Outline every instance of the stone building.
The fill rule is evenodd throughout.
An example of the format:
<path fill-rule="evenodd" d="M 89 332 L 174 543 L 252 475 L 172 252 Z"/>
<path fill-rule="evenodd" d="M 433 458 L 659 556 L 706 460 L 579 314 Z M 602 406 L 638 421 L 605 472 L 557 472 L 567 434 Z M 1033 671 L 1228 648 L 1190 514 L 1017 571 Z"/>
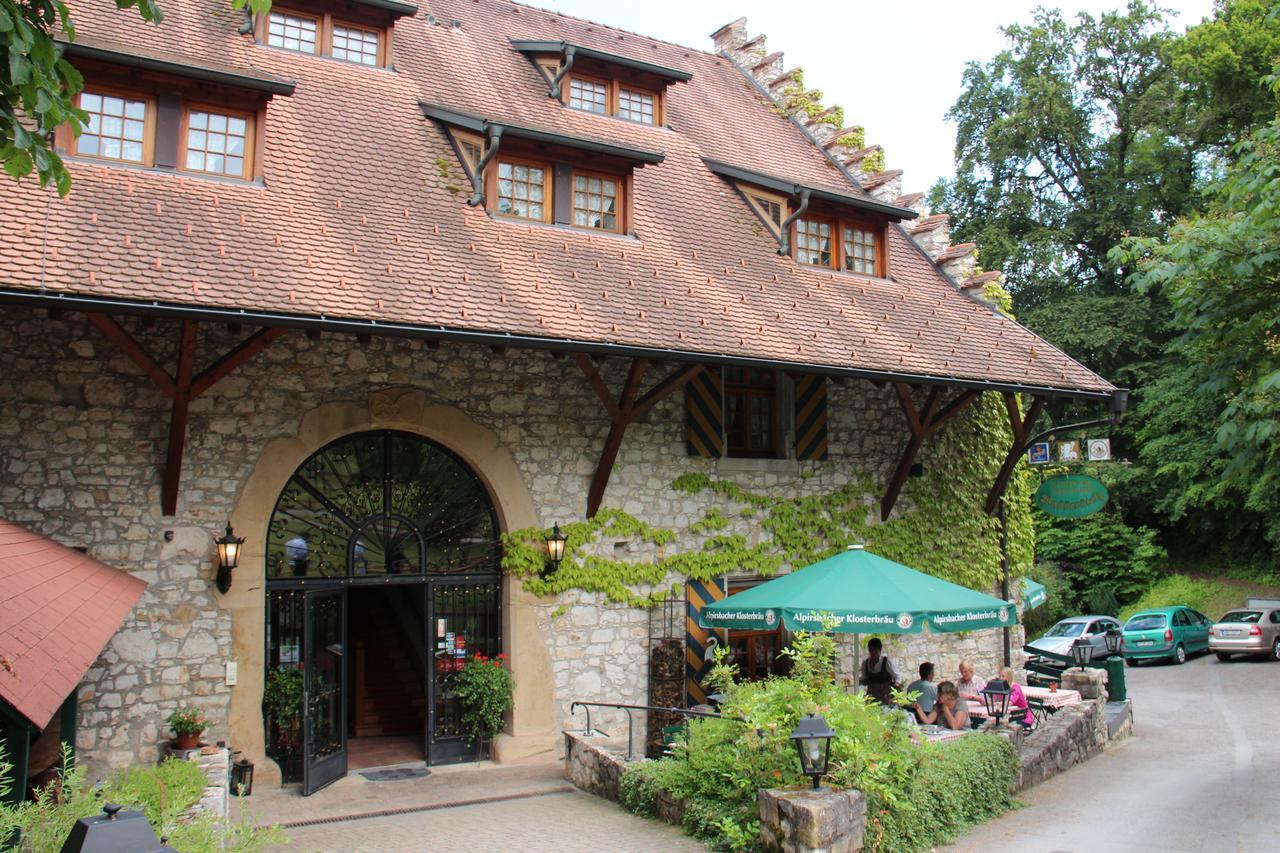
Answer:
<path fill-rule="evenodd" d="M 968 537 L 990 554 L 999 530 L 992 518 L 1035 414 L 1054 396 L 1116 404 L 1123 394 L 980 299 L 990 281 L 925 210 L 862 144 L 789 88 L 780 60 L 736 22 L 715 35 L 716 52 L 702 52 L 502 0 L 298 0 L 259 17 L 175 0 L 158 28 L 97 4 L 73 3 L 79 37 L 67 54 L 85 75 L 86 130 L 57 133 L 75 182 L 65 199 L 25 182 L 0 184 L 0 515 L 146 581 L 146 593 L 79 687 L 79 755 L 98 769 L 157 758 L 171 709 L 195 703 L 214 721 L 208 736 L 244 750 L 267 780 L 280 771 L 314 789 L 347 771 L 373 738 L 400 737 L 407 756 L 440 763 L 472 756 L 449 689 L 457 665 L 475 652 L 507 654 L 516 683 L 515 712 L 491 751 L 499 761 L 553 748 L 576 700 L 647 704 L 652 641 L 686 636 L 684 608 L 638 606 L 640 598 L 684 584 L 679 555 L 768 553 L 774 568 L 798 568 L 744 494 L 795 503 L 834 497 L 848 533 L 916 513 L 917 547 L 940 570 L 969 559 Z M 606 515 L 621 512 L 574 546 L 560 578 L 646 565 L 622 595 L 603 584 L 546 583 L 508 560 L 517 530 L 536 546 L 551 526 Z M 962 653 L 994 666 L 1002 651 L 1000 635 L 916 636 L 893 651 L 908 666 L 927 654 L 950 668 Z M 225 592 L 217 584 L 213 541 L 229 524 L 246 542 Z M 1012 536 L 1027 540 L 1025 500 L 1010 508 Z M 829 530 L 816 549 L 843 545 Z M 729 582 L 754 579 L 746 565 Z"/>

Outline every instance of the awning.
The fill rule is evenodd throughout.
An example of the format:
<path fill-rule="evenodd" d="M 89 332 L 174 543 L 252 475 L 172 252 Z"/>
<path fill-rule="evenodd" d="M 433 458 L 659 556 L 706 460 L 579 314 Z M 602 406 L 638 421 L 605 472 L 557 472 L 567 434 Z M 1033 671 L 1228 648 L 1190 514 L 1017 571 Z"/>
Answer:
<path fill-rule="evenodd" d="M 881 634 L 920 633 L 926 624 L 935 632 L 953 632 L 1011 626 L 1017 622 L 1016 605 L 915 570 L 864 550 L 861 546 L 853 546 L 845 552 L 701 608 L 699 620 L 703 627 L 718 629 L 767 630 L 782 624 L 791 630 L 822 631 L 822 614 L 830 614 L 839 620 L 832 630 L 840 632 Z"/>
<path fill-rule="evenodd" d="M 1043 585 L 1029 578 L 1025 577 L 1021 579 L 1023 607 L 1024 611 L 1030 610 L 1043 604 L 1047 599 L 1047 590 Z"/>
<path fill-rule="evenodd" d="M 0 698 L 38 729 L 44 728 L 85 675 L 145 590 L 146 582 L 6 520 L 0 518 Z"/>

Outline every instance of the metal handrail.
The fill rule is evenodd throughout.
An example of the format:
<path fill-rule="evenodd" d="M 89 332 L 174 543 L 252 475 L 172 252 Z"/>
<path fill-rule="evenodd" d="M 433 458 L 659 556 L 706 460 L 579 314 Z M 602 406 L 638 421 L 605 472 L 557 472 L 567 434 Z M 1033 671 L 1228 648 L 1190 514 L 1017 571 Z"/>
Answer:
<path fill-rule="evenodd" d="M 633 760 L 633 725 L 632 710 L 655 711 L 689 717 L 724 719 L 751 725 L 745 718 L 727 716 L 720 714 L 673 707 L 640 705 L 621 703 L 574 701 L 570 707 L 570 713 L 575 714 L 578 707 L 585 708 L 587 717 L 584 736 L 591 737 L 598 732 L 608 737 L 608 733 L 594 728 L 591 722 L 591 707 L 602 707 L 620 709 L 626 711 L 628 726 L 628 736 L 627 761 Z"/>

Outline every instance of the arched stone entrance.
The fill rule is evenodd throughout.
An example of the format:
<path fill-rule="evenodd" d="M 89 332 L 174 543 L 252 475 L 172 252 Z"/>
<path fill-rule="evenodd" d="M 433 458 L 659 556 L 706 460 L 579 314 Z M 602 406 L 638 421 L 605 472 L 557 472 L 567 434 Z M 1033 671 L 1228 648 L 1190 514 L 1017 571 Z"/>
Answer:
<path fill-rule="evenodd" d="M 232 611 L 233 659 L 239 663 L 239 681 L 232 689 L 229 726 L 233 743 L 260 766 L 261 778 L 269 782 L 279 780 L 278 766 L 267 758 L 262 702 L 265 679 L 267 559 L 271 544 L 269 525 L 276 503 L 293 474 L 320 449 L 345 436 L 370 431 L 398 431 L 433 441 L 453 454 L 472 471 L 491 501 L 498 530 L 518 529 L 537 523 L 531 498 L 510 451 L 499 445 L 495 434 L 475 423 L 457 408 L 426 405 L 425 394 L 415 389 L 391 389 L 371 394 L 366 406 L 331 402 L 303 416 L 296 436 L 273 440 L 263 450 L 237 504 L 232 523 L 248 537 L 233 591 L 222 599 L 222 606 Z M 550 659 L 531 607 L 535 600 L 516 583 L 503 583 L 501 589 L 501 636 L 516 682 L 515 708 L 508 729 L 493 745 L 493 758 L 502 761 L 555 748 Z"/>

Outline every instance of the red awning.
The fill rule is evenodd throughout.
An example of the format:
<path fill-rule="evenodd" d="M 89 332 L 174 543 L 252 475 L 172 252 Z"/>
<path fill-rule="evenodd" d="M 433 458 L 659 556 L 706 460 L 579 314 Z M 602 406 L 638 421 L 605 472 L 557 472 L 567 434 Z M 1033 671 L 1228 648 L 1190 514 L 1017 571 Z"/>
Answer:
<path fill-rule="evenodd" d="M 100 654 L 145 589 L 146 582 L 6 520 L 0 518 L 0 697 L 39 729 L 45 727 Z"/>

